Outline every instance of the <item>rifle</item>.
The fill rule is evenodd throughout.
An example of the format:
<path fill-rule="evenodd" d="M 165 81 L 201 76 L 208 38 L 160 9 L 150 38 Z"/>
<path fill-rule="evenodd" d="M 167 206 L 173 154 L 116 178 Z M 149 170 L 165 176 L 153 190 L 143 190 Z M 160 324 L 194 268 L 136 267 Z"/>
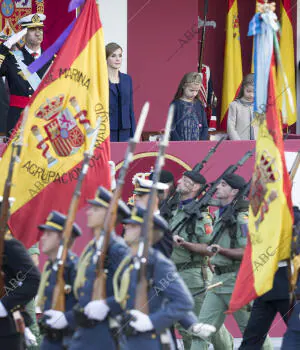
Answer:
<path fill-rule="evenodd" d="M 252 178 L 237 194 L 233 200 L 226 208 L 221 217 L 222 223 L 219 228 L 219 229 L 209 244 L 209 245 L 213 244 L 217 244 L 217 243 L 220 239 L 226 227 L 231 227 L 236 223 L 236 219 L 235 214 L 237 210 L 237 206 L 241 200 L 243 200 L 248 194 L 251 186 L 252 180 Z M 214 247 L 213 246 L 212 251 L 214 253 L 218 250 Z"/>
<path fill-rule="evenodd" d="M 203 60 L 205 43 L 206 30 L 206 26 L 208 9 L 208 0 L 204 0 L 204 23 L 202 31 L 201 41 L 200 48 L 200 52 L 198 62 L 198 72 L 201 73 Z"/>
<path fill-rule="evenodd" d="M 111 199 L 105 219 L 104 224 L 99 236 L 96 237 L 96 244 L 97 248 L 94 256 L 96 260 L 96 276 L 93 287 L 92 300 L 102 300 L 106 299 L 106 280 L 105 261 L 109 244 L 111 231 L 114 229 L 117 219 L 118 202 L 121 197 L 127 171 L 132 160 L 136 145 L 139 141 L 149 110 L 149 104 L 147 101 L 142 109 L 138 124 L 133 138 L 128 141 L 128 146 L 126 152 L 124 161 L 117 180 L 116 188 Z"/>
<path fill-rule="evenodd" d="M 101 116 L 97 120 L 96 128 L 90 145 L 89 150 L 84 153 L 84 159 L 82 165 L 81 171 L 77 181 L 75 189 L 72 197 L 63 231 L 62 237 L 59 248 L 57 254 L 56 261 L 53 267 L 54 270 L 57 271 L 57 276 L 52 298 L 52 304 L 51 308 L 58 311 L 65 312 L 65 290 L 66 286 L 64 278 L 64 270 L 69 248 L 69 245 L 72 233 L 73 226 L 78 208 L 80 198 L 81 194 L 81 190 L 84 178 L 88 171 L 90 159 L 91 159 L 93 155 L 98 133 L 101 123 Z"/>
<path fill-rule="evenodd" d="M 177 206 L 180 200 L 179 195 L 179 194 L 175 189 L 171 195 L 170 195 L 168 199 L 165 200 L 160 209 L 161 215 L 167 219 L 168 220 L 172 218 L 172 212 Z M 195 165 L 192 170 L 196 172 L 200 172 L 220 145 L 226 138 L 226 137 L 227 136 L 223 137 L 217 142 L 215 146 L 211 147 L 208 153 L 204 159 L 200 162 Z M 198 191 L 201 192 L 195 196 L 197 197 L 203 192 L 203 188 Z"/>
<path fill-rule="evenodd" d="M 199 163 L 194 166 L 192 170 L 196 172 L 200 172 L 211 157 L 216 151 L 217 149 L 220 145 L 227 137 L 228 136 L 223 136 L 216 144 L 215 146 L 211 147 L 208 153 L 204 159 Z"/>
<path fill-rule="evenodd" d="M 223 283 L 221 280 L 220 282 L 218 282 L 214 284 L 208 286 L 208 287 L 200 289 L 200 290 L 192 295 L 194 297 L 206 292 L 212 289 L 220 286 L 224 284 Z"/>
<path fill-rule="evenodd" d="M 9 199 L 12 185 L 12 180 L 15 164 L 17 162 L 19 162 L 20 155 L 24 140 L 24 132 L 26 120 L 27 122 L 29 106 L 24 109 L 22 122 L 20 128 L 19 136 L 16 140 L 12 142 L 12 146 L 11 157 L 9 165 L 7 177 L 5 182 L 2 202 L 1 206 L 0 217 L 0 296 L 2 297 L 5 293 L 5 286 L 4 277 L 2 271 L 3 262 L 4 242 L 5 236 L 7 229 L 7 225 L 10 215 L 9 210 L 10 206 L 9 203 Z"/>
<path fill-rule="evenodd" d="M 206 193 L 199 199 L 195 201 L 194 207 L 189 207 L 189 210 L 185 210 L 187 215 L 184 220 L 177 225 L 172 231 L 172 233 L 176 232 L 178 235 L 185 225 L 187 221 L 192 219 L 194 216 L 201 217 L 201 211 L 209 205 L 212 198 L 217 189 L 217 187 L 223 178 L 224 176 L 232 174 L 240 167 L 244 165 L 244 164 L 254 153 L 255 149 L 251 150 L 252 151 L 247 151 L 245 155 L 235 164 L 228 167 L 217 179 L 214 183 L 213 182 L 211 186 L 208 190 L 209 185 L 207 183 L 202 190 Z"/>
<path fill-rule="evenodd" d="M 138 280 L 136 289 L 135 302 L 134 308 L 146 314 L 149 314 L 148 297 L 147 265 L 148 259 L 149 248 L 153 243 L 153 218 L 155 206 L 155 199 L 157 192 L 157 183 L 158 183 L 161 170 L 164 164 L 165 152 L 169 142 L 169 137 L 174 114 L 174 107 L 172 104 L 169 109 L 165 130 L 164 136 L 159 145 L 159 149 L 152 180 L 153 184 L 150 193 L 146 211 L 144 217 L 144 219 L 141 230 L 141 235 L 137 255 L 135 258 L 135 267 L 138 271 Z"/>
<path fill-rule="evenodd" d="M 291 182 L 293 182 L 294 179 L 297 172 L 298 168 L 300 164 L 300 151 L 296 153 L 298 154 L 297 155 L 292 165 L 291 169 L 289 173 Z"/>

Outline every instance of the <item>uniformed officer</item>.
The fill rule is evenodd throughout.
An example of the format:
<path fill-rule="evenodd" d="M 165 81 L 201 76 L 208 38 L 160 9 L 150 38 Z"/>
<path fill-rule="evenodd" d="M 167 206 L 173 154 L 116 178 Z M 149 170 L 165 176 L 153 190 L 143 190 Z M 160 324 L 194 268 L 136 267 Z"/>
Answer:
<path fill-rule="evenodd" d="M 208 266 L 208 259 L 205 244 L 209 243 L 213 233 L 212 219 L 208 211 L 202 213 L 198 212 L 198 216 L 191 216 L 189 212 L 192 207 L 196 204 L 195 200 L 201 191 L 201 188 L 206 182 L 205 178 L 199 173 L 194 171 L 186 171 L 178 182 L 177 190 L 180 196 L 180 202 L 178 206 L 172 213 L 173 214 L 169 224 L 173 237 L 175 245 L 171 258 L 175 264 L 180 275 L 192 294 L 194 294 L 207 285 L 212 280 L 212 274 Z M 230 336 L 225 327 L 222 327 L 220 332 L 213 336 L 215 349 L 224 349 L 224 344 L 231 344 Z M 177 326 L 183 338 L 185 349 L 190 349 L 192 338 L 191 334 L 187 332 L 181 326 Z M 195 305 L 194 310 L 195 315 L 199 315 L 205 294 L 201 293 L 194 298 Z"/>
<path fill-rule="evenodd" d="M 110 201 L 113 194 L 101 186 L 97 191 L 94 199 L 88 201 L 90 206 L 87 212 L 87 225 L 92 230 L 94 237 L 85 248 L 80 258 L 74 288 L 75 295 L 78 299 L 78 303 L 73 313 L 77 327 L 77 330 L 72 339 L 70 347 L 71 350 L 92 350 L 101 348 L 113 350 L 116 349 L 116 345 L 111 328 L 112 324 L 107 316 L 108 312 L 108 308 L 103 300 L 92 300 L 93 289 L 96 276 L 96 266 L 98 258 L 97 244 L 99 243 L 96 238 L 103 227 L 104 221 Z M 128 250 L 122 239 L 117 237 L 112 231 L 106 259 L 107 278 L 106 283 L 106 293 L 108 297 L 113 295 L 112 277 L 120 262 L 127 253 Z M 118 219 L 121 220 L 130 216 L 130 210 L 123 201 L 119 200 L 118 211 Z"/>
<path fill-rule="evenodd" d="M 0 312 L 0 345 L 1 349 L 19 350 L 24 348 L 24 340 L 22 332 L 18 331 L 16 325 L 15 317 L 19 313 L 16 311 L 20 311 L 24 317 L 24 322 L 26 326 L 30 324 L 31 321 L 27 314 L 22 312 L 25 310 L 25 305 L 36 295 L 40 280 L 40 274 L 25 248 L 19 241 L 15 239 L 9 233 L 5 235 L 4 246 L 4 250 L 2 270 L 4 277 L 5 289 L 1 291 Z M 20 319 L 23 324 L 22 317 L 21 319 Z"/>
<path fill-rule="evenodd" d="M 46 222 L 38 227 L 43 233 L 41 237 L 41 246 L 42 252 L 48 256 L 48 260 L 45 264 L 38 293 L 38 304 L 45 316 L 40 323 L 44 338 L 40 349 L 47 350 L 64 349 L 69 343 L 74 330 L 74 324 L 72 324 L 69 317 L 76 302 L 73 291 L 73 285 L 76 275 L 78 257 L 69 249 L 64 269 L 65 293 L 65 314 L 55 310 L 51 310 L 54 290 L 57 279 L 57 263 L 56 259 L 58 251 L 62 238 L 62 234 L 66 220 L 66 216 L 56 211 L 52 211 L 47 218 Z M 81 230 L 75 222 L 72 228 L 72 232 L 69 246 L 71 247 L 75 239 L 81 235 Z"/>
<path fill-rule="evenodd" d="M 146 178 L 147 174 L 151 177 L 151 173 L 139 173 L 135 175 L 133 180 L 134 186 L 135 186 L 133 192 L 135 200 L 134 201 L 136 205 L 146 210 L 153 182 L 152 180 Z M 172 236 L 169 230 L 164 232 L 162 239 L 157 242 L 153 247 L 158 250 L 162 253 L 168 258 L 171 256 L 173 247 L 173 241 Z M 155 199 L 155 205 L 154 212 L 158 214 L 160 213 L 159 207 L 161 202 L 164 198 L 165 192 L 168 191 L 169 186 L 165 183 L 159 182 L 157 184 L 157 195 Z"/>
<path fill-rule="evenodd" d="M 147 263 L 147 281 L 149 281 L 147 298 L 148 302 L 149 315 L 135 309 L 136 294 L 139 281 L 139 268 L 135 265 L 137 261 L 137 254 L 140 247 L 141 230 L 145 214 L 145 210 L 139 207 L 135 207 L 130 218 L 123 221 L 125 225 L 125 233 L 124 238 L 130 249 L 130 254 L 126 256 L 120 265 L 114 277 L 114 297 L 108 298 L 107 301 L 110 311 L 114 315 L 121 314 L 124 310 L 132 316 L 123 326 L 122 329 L 126 336 L 126 346 L 121 343 L 121 349 L 128 349 L 132 350 L 139 349 L 149 350 L 162 349 L 163 344 L 168 345 L 170 349 L 172 340 L 169 331 L 165 332 L 173 323 L 182 318 L 185 314 L 193 309 L 193 300 L 189 292 L 177 272 L 173 263 L 167 259 L 157 250 L 149 248 Z M 160 215 L 155 214 L 153 218 L 154 232 L 154 241 L 160 238 L 164 231 L 168 230 L 168 224 Z"/>
<path fill-rule="evenodd" d="M 223 227 L 222 215 L 227 206 L 230 205 L 237 194 L 246 184 L 245 180 L 240 176 L 235 174 L 225 176 L 217 187 L 216 196 L 222 206 L 216 213 L 216 219 L 212 236 L 212 243 L 217 232 L 222 227 L 222 232 L 217 242 L 209 246 L 207 250 L 212 251 L 213 247 L 217 252 L 212 254 L 211 263 L 215 266 L 214 269 L 215 274 L 211 283 L 223 282 L 222 286 L 209 291 L 206 295 L 201 308 L 199 316 L 199 322 L 214 325 L 218 331 L 223 324 L 226 316 L 225 313 L 227 311 L 243 255 L 247 240 L 248 224 L 248 211 L 243 210 L 236 213 L 236 225 L 229 227 L 227 226 Z M 233 314 L 243 335 L 243 333 L 249 320 L 250 313 L 246 305 Z M 199 338 L 193 338 L 191 350 L 207 349 L 208 345 L 206 341 Z M 269 348 L 270 344 L 268 339 L 264 348 Z M 223 349 L 232 349 L 230 346 Z"/>
<path fill-rule="evenodd" d="M 294 269 L 298 274 L 298 278 L 296 283 L 295 296 L 294 294 L 295 300 L 290 310 L 291 313 L 288 322 L 288 326 L 287 330 L 284 335 L 281 350 L 294 350 L 300 348 L 300 211 L 298 207 L 293 207 L 294 211 L 294 222 L 293 241 L 292 245 L 294 258 L 293 261 L 294 265 Z"/>
<path fill-rule="evenodd" d="M 30 98 L 38 86 L 47 70 L 52 62 L 51 60 L 44 65 L 37 73 L 32 74 L 28 78 L 27 67 L 37 59 L 41 54 L 41 44 L 43 40 L 43 27 L 46 16 L 42 14 L 37 13 L 26 16 L 20 19 L 18 23 L 25 29 L 27 29 L 27 33 L 25 35 L 25 46 L 19 50 L 10 51 L 11 47 L 8 47 L 4 44 L 0 45 L 0 75 L 6 77 L 7 79 L 10 91 L 10 105 L 7 120 L 7 135 L 8 137 L 17 122 L 22 111 L 29 102 Z M 15 38 L 19 37 L 17 33 Z M 9 40 L 13 40 L 12 36 Z"/>

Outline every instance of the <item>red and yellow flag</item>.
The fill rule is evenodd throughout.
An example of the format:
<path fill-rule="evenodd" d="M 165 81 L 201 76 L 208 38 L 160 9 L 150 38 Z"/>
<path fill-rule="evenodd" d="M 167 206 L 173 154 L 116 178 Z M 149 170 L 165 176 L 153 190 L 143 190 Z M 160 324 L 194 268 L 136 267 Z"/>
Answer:
<path fill-rule="evenodd" d="M 284 124 L 291 125 L 295 123 L 297 119 L 296 110 L 296 90 L 295 70 L 294 49 L 293 30 L 291 18 L 291 0 L 281 0 L 281 25 L 280 48 L 281 64 L 283 69 L 282 70 L 278 63 L 277 70 L 277 82 L 278 102 Z M 286 74 L 286 80 L 284 79 L 283 72 Z M 289 88 L 289 91 L 286 89 Z"/>
<path fill-rule="evenodd" d="M 227 118 L 229 105 L 236 97 L 243 79 L 241 50 L 239 26 L 238 7 L 237 0 L 228 0 L 228 10 L 226 26 L 226 35 L 225 50 L 224 67 L 223 84 L 220 127 L 226 131 L 227 126 Z"/>
<path fill-rule="evenodd" d="M 291 196 L 291 185 L 285 162 L 283 138 L 280 118 L 276 103 L 275 71 L 273 62 L 269 78 L 267 113 L 259 117 L 259 132 L 256 144 L 256 159 L 250 194 L 249 231 L 249 237 L 230 303 L 229 312 L 234 312 L 254 299 L 271 290 L 275 274 L 278 268 L 278 262 L 289 258 L 290 254 L 293 219 Z"/>
<path fill-rule="evenodd" d="M 88 150 L 95 133 L 98 133 L 96 144 L 88 173 L 84 180 L 79 208 L 83 206 L 87 197 L 91 198 L 99 185 L 110 187 L 110 176 L 108 162 L 110 158 L 108 101 L 108 78 L 102 26 L 95 0 L 86 0 L 84 7 L 71 32 L 58 54 L 53 64 L 34 95 L 30 103 L 28 117 L 24 129 L 24 144 L 19 162 L 15 169 L 11 194 L 16 200 L 11 209 L 10 227 L 15 237 L 19 239 L 28 247 L 37 241 L 39 236 L 37 225 L 43 222 L 51 210 L 57 210 L 67 214 L 70 201 L 81 170 L 81 164 L 84 152 Z M 10 160 L 11 146 L 9 146 L 5 153 L 1 162 L 2 174 L 0 181 L 0 189 L 3 189 Z M 101 128 L 97 130 L 97 124 L 101 118 Z"/>

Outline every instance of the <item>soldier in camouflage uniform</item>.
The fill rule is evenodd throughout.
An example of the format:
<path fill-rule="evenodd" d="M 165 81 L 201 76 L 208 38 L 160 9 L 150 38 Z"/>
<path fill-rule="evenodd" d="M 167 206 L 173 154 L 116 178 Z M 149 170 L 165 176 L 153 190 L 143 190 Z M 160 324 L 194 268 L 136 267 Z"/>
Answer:
<path fill-rule="evenodd" d="M 170 229 L 172 233 L 175 246 L 171 258 L 175 264 L 180 275 L 192 294 L 196 293 L 201 289 L 209 284 L 212 278 L 212 273 L 208 267 L 207 246 L 211 239 L 213 230 L 211 215 L 206 211 L 197 215 L 190 216 L 189 209 L 195 205 L 195 199 L 200 192 L 202 187 L 206 182 L 205 178 L 197 172 L 193 171 L 186 171 L 178 182 L 177 191 L 179 192 L 181 200 L 178 207 L 172 212 L 173 215 L 169 222 Z M 229 333 L 224 326 L 219 333 L 213 335 L 215 349 L 225 350 L 227 344 L 231 345 L 232 341 Z M 192 335 L 184 330 L 180 325 L 178 329 L 182 335 L 185 349 L 189 350 L 192 342 Z M 199 315 L 205 294 L 202 293 L 194 297 L 195 306 L 194 313 Z"/>
<path fill-rule="evenodd" d="M 216 197 L 219 199 L 221 206 L 217 212 L 212 235 L 212 240 L 213 244 L 207 248 L 208 251 L 217 250 L 212 255 L 211 262 L 214 266 L 214 276 L 212 282 L 213 284 L 222 281 L 222 286 L 208 292 L 205 297 L 199 316 L 199 322 L 207 323 L 215 326 L 217 330 L 223 325 L 235 283 L 247 241 L 248 223 L 248 213 L 247 209 L 243 209 L 236 214 L 236 225 L 229 227 L 223 226 L 222 215 L 227 206 L 231 203 L 238 193 L 246 184 L 245 180 L 240 176 L 235 174 L 231 174 L 224 177 L 217 188 Z M 246 306 L 234 313 L 235 319 L 243 335 L 250 316 L 250 309 Z M 192 350 L 208 349 L 208 342 L 199 338 L 193 338 Z M 269 338 L 267 338 L 263 349 L 272 349 Z M 218 237 L 218 241 L 213 239 L 219 231 L 222 225 L 221 233 Z M 232 349 L 229 344 L 223 349 Z"/>

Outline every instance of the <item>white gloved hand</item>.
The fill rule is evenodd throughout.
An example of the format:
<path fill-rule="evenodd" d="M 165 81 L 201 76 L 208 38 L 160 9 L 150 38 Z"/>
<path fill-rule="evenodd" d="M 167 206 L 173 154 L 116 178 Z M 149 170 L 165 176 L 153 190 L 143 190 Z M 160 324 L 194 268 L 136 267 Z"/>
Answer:
<path fill-rule="evenodd" d="M 7 316 L 8 315 L 7 311 L 1 301 L 0 303 L 0 318 L 3 318 Z"/>
<path fill-rule="evenodd" d="M 90 302 L 85 306 L 84 310 L 84 314 L 90 319 L 98 320 L 99 321 L 103 321 L 106 317 L 110 309 L 109 308 L 105 301 L 101 300 L 95 300 Z"/>
<path fill-rule="evenodd" d="M 148 315 L 145 314 L 137 310 L 131 310 L 130 313 L 133 317 L 133 319 L 129 322 L 130 326 L 140 332 L 145 332 L 153 330 L 154 327 L 151 320 Z"/>
<path fill-rule="evenodd" d="M 113 192 L 116 188 L 116 181 L 115 177 L 116 173 L 116 166 L 114 162 L 114 161 L 109 160 L 111 161 L 108 161 L 110 168 L 111 185 L 111 189 Z"/>
<path fill-rule="evenodd" d="M 38 344 L 35 336 L 28 327 L 26 327 L 24 333 L 25 340 L 26 346 L 30 347 L 31 346 L 37 346 Z"/>
<path fill-rule="evenodd" d="M 216 328 L 213 326 L 208 324 L 200 323 L 195 323 L 197 324 L 193 324 L 190 329 L 193 335 L 196 336 L 203 338 L 208 338 L 212 333 L 216 332 Z"/>
<path fill-rule="evenodd" d="M 63 312 L 54 310 L 48 310 L 44 312 L 44 315 L 51 317 L 47 319 L 46 322 L 51 328 L 58 329 L 62 329 L 68 326 L 68 322 Z"/>

